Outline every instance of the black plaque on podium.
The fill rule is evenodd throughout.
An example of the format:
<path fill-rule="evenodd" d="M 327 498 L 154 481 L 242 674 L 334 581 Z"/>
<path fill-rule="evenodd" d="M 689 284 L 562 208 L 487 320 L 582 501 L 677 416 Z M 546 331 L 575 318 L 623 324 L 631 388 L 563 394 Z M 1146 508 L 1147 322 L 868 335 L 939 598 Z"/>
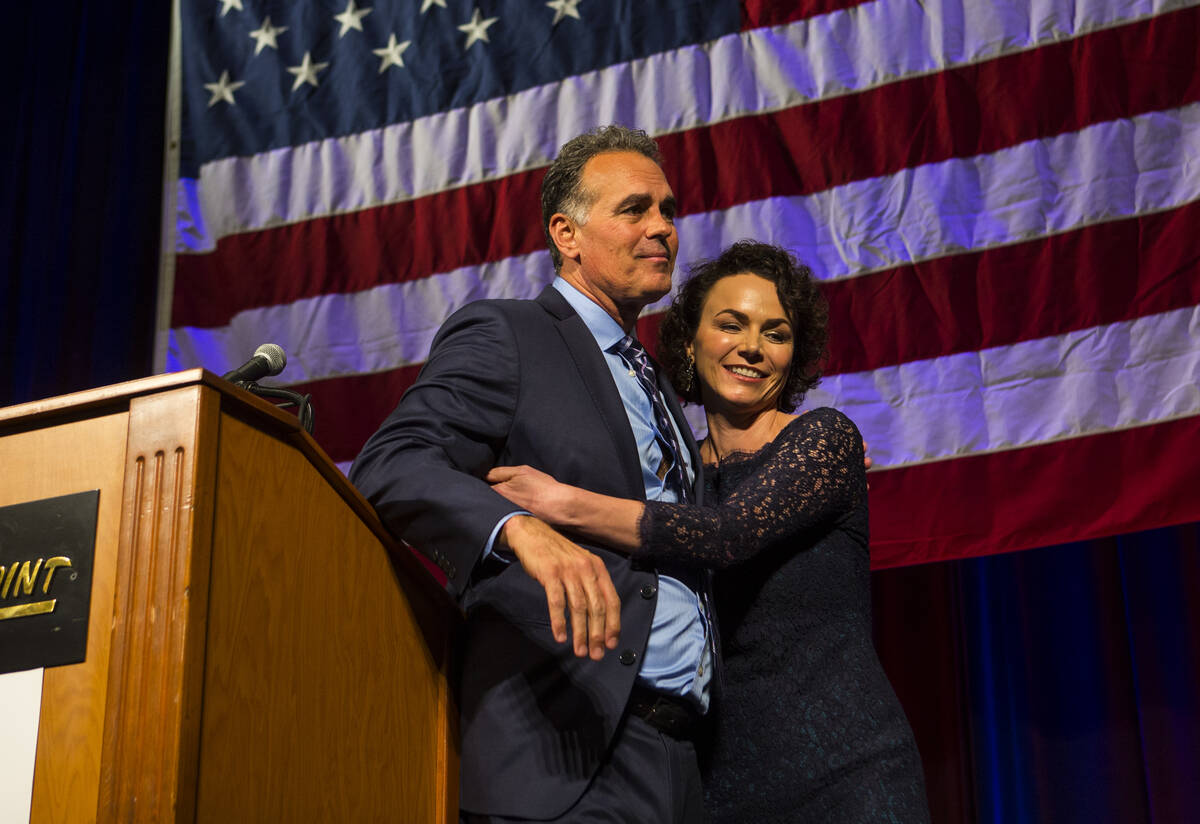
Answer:
<path fill-rule="evenodd" d="M 85 660 L 98 509 L 99 489 L 36 501 L 0 507 L 0 673 L 77 663 Z"/>

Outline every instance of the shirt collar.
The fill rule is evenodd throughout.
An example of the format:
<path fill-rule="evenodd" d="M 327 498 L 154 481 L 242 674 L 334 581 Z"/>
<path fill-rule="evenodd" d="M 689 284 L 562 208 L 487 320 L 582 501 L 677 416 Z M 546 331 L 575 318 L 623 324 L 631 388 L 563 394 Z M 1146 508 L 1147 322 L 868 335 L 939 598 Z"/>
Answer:
<path fill-rule="evenodd" d="M 581 318 L 603 351 L 608 352 L 611 347 L 622 339 L 626 334 L 620 325 L 601 307 L 559 275 L 551 284 L 567 301 Z"/>

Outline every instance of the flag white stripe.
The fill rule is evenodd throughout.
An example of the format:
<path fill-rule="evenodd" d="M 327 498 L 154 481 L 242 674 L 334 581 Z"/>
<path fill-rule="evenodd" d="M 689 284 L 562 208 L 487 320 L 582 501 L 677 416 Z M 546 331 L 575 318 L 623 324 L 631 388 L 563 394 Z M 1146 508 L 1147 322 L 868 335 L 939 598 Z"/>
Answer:
<path fill-rule="evenodd" d="M 1017 448 L 1173 420 L 1200 414 L 1200 306 L 1191 306 L 1169 312 L 1006 346 L 903 364 L 899 366 L 829 377 L 806 400 L 805 407 L 828 405 L 841 409 L 859 425 L 879 467 L 896 467 Z"/>
<path fill-rule="evenodd" d="M 1200 103 L 1099 124 L 1075 132 L 1021 144 L 993 153 L 904 169 L 900 173 L 854 182 L 805 197 L 768 199 L 681 220 L 680 234 L 688 260 L 714 256 L 732 240 L 751 237 L 789 247 L 823 279 L 854 277 L 910 263 L 1033 240 L 1111 220 L 1145 215 L 1185 205 L 1200 195 L 1200 128 Z"/>
<path fill-rule="evenodd" d="M 486 298 L 532 298 L 554 277 L 548 252 L 539 252 L 411 281 L 387 285 L 351 294 L 333 294 L 239 312 L 228 326 L 212 328 L 183 327 L 170 330 L 167 370 L 172 371 L 202 365 L 220 374 L 242 363 L 264 340 L 281 344 L 290 358 L 283 378 L 292 383 L 388 370 L 425 361 L 438 326 L 454 311 L 470 301 Z"/>
<path fill-rule="evenodd" d="M 1200 305 L 1177 310 L 1020 343 L 826 378 L 807 398 L 803 407 L 834 406 L 853 418 L 871 446 L 873 461 L 881 470 L 1026 447 L 1175 420 L 1200 414 Z M 702 414 L 689 415 L 694 427 L 703 427 Z"/>
<path fill-rule="evenodd" d="M 986 155 L 933 164 L 803 197 L 766 199 L 680 219 L 681 262 L 710 257 L 735 240 L 752 237 L 792 248 L 823 279 L 856 276 L 914 261 L 994 248 L 1116 219 L 1135 217 L 1181 206 L 1200 197 L 1200 165 L 1189 160 L 1200 156 L 1200 103 L 1183 108 L 1100 124 L 1078 132 L 1031 142 Z M 325 295 L 238 313 L 227 327 L 178 328 L 171 331 L 168 368 L 179 369 L 202 365 L 220 373 L 239 365 L 265 339 L 282 344 L 292 356 L 286 375 L 291 383 L 392 369 L 424 361 L 437 326 L 458 307 L 480 298 L 533 297 L 553 276 L 547 253 L 539 252 L 355 293 Z M 666 308 L 669 296 L 648 309 L 651 313 Z"/>
<path fill-rule="evenodd" d="M 212 251 L 220 237 L 427 196 L 457 186 L 487 181 L 547 165 L 563 141 L 593 126 L 610 122 L 637 122 L 653 134 L 675 132 L 855 92 L 912 77 L 1019 52 L 1193 5 L 1200 0 L 1046 0 L 1031 10 L 949 0 L 880 0 L 778 27 L 753 30 L 598 70 L 482 103 L 354 135 L 203 164 L 199 179 L 179 179 L 177 250 L 181 253 Z"/>

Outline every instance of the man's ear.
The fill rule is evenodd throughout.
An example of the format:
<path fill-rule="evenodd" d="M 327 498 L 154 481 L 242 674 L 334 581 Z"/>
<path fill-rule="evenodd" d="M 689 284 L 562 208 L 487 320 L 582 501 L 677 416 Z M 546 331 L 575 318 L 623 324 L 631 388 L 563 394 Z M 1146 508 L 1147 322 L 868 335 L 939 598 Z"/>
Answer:
<path fill-rule="evenodd" d="M 564 259 L 577 259 L 579 254 L 578 247 L 578 228 L 573 220 L 562 213 L 555 213 L 549 220 L 548 226 L 550 239 L 556 246 Z"/>

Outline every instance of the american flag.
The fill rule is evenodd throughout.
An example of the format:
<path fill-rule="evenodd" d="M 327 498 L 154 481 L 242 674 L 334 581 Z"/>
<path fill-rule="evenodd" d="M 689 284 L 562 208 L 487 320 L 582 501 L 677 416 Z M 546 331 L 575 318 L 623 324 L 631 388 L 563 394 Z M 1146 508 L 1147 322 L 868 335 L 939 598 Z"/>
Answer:
<path fill-rule="evenodd" d="M 872 449 L 872 554 L 876 568 L 1046 545 L 1200 519 L 1200 7 L 1170 0 L 741 0 L 181 0 L 181 127 L 173 251 L 164 266 L 174 296 L 162 355 L 166 368 L 232 369 L 265 340 L 283 344 L 291 359 L 279 382 L 314 396 L 317 441 L 345 467 L 415 378 L 439 323 L 464 303 L 486 297 L 534 297 L 554 276 L 539 224 L 538 187 L 544 169 L 567 138 L 611 121 L 645 129 L 659 140 L 680 205 L 681 268 L 747 236 L 786 246 L 814 268 L 831 303 L 831 349 L 826 378 L 805 404 L 839 407 L 858 423 Z M 638 328 L 651 342 L 667 299 L 648 308 Z"/>

